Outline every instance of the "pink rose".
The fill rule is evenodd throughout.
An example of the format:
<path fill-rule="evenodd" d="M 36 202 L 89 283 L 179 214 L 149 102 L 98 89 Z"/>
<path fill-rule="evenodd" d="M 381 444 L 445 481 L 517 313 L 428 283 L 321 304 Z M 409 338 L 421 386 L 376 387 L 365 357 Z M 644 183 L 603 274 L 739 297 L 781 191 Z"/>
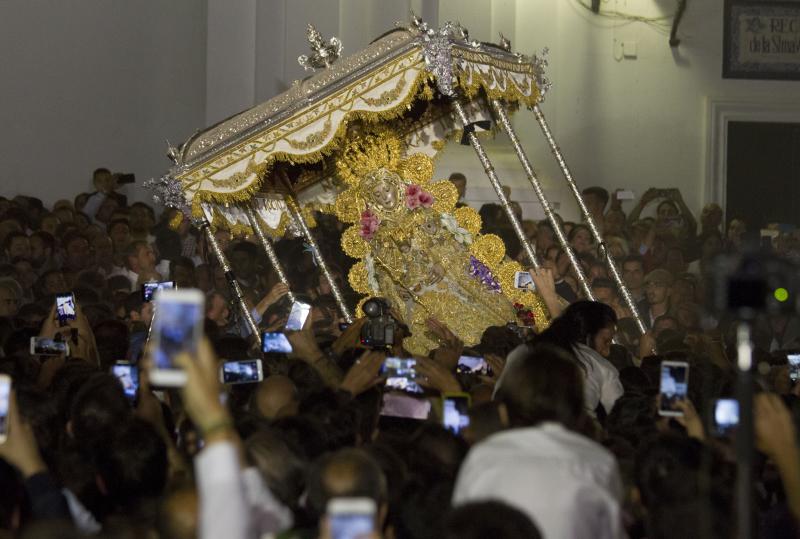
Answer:
<path fill-rule="evenodd" d="M 361 215 L 360 224 L 359 235 L 363 238 L 368 241 L 372 239 L 380 224 L 380 219 L 376 214 L 369 210 L 365 210 Z"/>
<path fill-rule="evenodd" d="M 406 197 L 417 197 L 422 191 L 421 187 L 419 185 L 415 184 L 409 184 L 406 188 L 405 193 Z"/>
<path fill-rule="evenodd" d="M 423 191 L 418 195 L 417 199 L 420 205 L 425 208 L 429 208 L 433 205 L 434 201 L 433 196 L 429 193 Z"/>

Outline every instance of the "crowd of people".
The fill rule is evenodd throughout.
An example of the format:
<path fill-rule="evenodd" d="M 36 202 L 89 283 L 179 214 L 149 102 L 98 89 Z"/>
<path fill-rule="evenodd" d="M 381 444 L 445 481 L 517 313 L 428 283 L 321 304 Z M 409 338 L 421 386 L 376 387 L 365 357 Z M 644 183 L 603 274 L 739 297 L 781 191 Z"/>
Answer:
<path fill-rule="evenodd" d="M 360 336 L 366 317 L 344 325 L 330 287 L 303 238 L 287 238 L 274 242 L 296 297 L 313 307 L 304 328 L 285 333 L 293 352 L 262 354 L 221 269 L 201 234 L 186 221 L 174 227 L 175 210 L 128 202 L 116 186 L 120 176 L 100 168 L 93 175 L 94 191 L 45 207 L 41 200 L 21 195 L 0 200 L 0 373 L 11 376 L 12 388 L 0 451 L 0 537 L 316 538 L 340 539 L 331 501 L 356 498 L 373 500 L 373 530 L 362 537 L 394 539 L 730 537 L 736 533 L 734 432 L 711 429 L 710 412 L 716 399 L 734 397 L 736 319 L 707 307 L 717 254 L 740 252 L 747 240 L 746 223 L 733 218 L 724 230 L 722 208 L 711 203 L 702 209 L 699 226 L 677 189 L 649 189 L 634 204 L 625 193 L 594 187 L 584 190 L 584 201 L 605 240 L 600 247 L 585 222 L 560 222 L 596 300 L 588 301 L 549 221 L 522 223 L 543 267 L 530 271 L 540 293 L 559 296 L 560 307 L 547 328 L 537 335 L 518 325 L 488 327 L 478 345 L 468 348 L 441 321 L 426 321 L 441 346 L 416 361 L 416 378 L 426 393 L 413 398 L 434 403 L 426 420 L 387 414 L 389 396 L 381 369 L 387 356 L 406 358 L 404 325 L 398 320 L 389 349 L 366 349 Z M 796 537 L 800 529 L 800 453 L 796 426 L 800 418 L 800 390 L 786 358 L 800 347 L 800 318 L 789 312 L 760 314 L 752 324 L 757 393 L 754 402 L 753 518 L 759 537 Z M 205 294 L 204 336 L 196 352 L 175 358 L 188 377 L 181 389 L 156 388 L 149 381 L 148 337 L 154 305 L 142 297 L 142 284 L 172 280 L 179 289 L 196 288 Z M 214 233 L 245 293 L 244 302 L 262 331 L 282 332 L 291 306 L 287 291 L 255 240 Z M 340 249 L 341 224 L 320 213 L 314 235 L 349 306 L 358 302 L 345 277 L 352 262 Z M 661 366 L 664 361 L 689 363 L 688 398 L 676 401 L 677 414 L 659 415 Z M 483 231 L 498 234 L 506 243 L 508 257 L 526 260 L 502 206 L 482 207 Z M 225 386 L 219 379 L 221 361 L 261 358 L 263 381 Z M 458 433 L 444 426 L 438 404 L 443 397 L 468 394 L 468 420 Z M 800 257 L 798 235 L 785 227 L 769 225 L 769 250 L 792 261 Z M 604 248 L 613 254 L 648 333 L 640 335 L 632 312 L 605 265 Z M 111 370 L 120 360 L 138 366 L 139 384 L 131 399 Z M 37 337 L 66 342 L 70 353 L 42 355 L 29 344 Z M 75 295 L 75 319 L 58 319 L 54 297 L 67 291 Z M 464 373 L 456 365 L 464 355 L 484 358 L 490 370 Z M 467 178 L 456 173 L 451 178 L 463 199 Z"/>

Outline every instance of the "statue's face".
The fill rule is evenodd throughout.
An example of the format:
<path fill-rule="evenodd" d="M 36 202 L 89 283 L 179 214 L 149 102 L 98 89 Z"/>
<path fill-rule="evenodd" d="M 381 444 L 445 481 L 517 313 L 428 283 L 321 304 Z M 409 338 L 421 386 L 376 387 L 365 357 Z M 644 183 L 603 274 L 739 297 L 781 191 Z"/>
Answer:
<path fill-rule="evenodd" d="M 371 195 L 375 204 L 387 210 L 392 210 L 396 208 L 400 200 L 397 190 L 390 183 L 385 180 L 382 180 L 373 187 Z"/>

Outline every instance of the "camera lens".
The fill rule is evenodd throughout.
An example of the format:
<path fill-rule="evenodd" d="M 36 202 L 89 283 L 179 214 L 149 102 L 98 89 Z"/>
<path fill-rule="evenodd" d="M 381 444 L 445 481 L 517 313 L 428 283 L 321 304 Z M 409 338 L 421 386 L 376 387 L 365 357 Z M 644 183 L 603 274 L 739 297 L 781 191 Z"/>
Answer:
<path fill-rule="evenodd" d="M 380 316 L 382 311 L 381 307 L 380 302 L 374 299 L 372 299 L 367 301 L 363 304 L 362 309 L 365 315 L 369 317 L 376 317 Z"/>

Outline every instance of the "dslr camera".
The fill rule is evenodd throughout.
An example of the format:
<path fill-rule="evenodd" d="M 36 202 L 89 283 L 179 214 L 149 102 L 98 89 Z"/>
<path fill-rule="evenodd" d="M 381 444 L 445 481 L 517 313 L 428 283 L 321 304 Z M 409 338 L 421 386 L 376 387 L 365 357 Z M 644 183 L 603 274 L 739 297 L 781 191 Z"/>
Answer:
<path fill-rule="evenodd" d="M 371 298 L 363 304 L 362 309 L 367 319 L 366 323 L 362 327 L 360 337 L 361 344 L 369 348 L 376 349 L 380 349 L 385 348 L 394 344 L 394 340 L 396 323 L 390 312 L 390 307 L 384 298 Z"/>

